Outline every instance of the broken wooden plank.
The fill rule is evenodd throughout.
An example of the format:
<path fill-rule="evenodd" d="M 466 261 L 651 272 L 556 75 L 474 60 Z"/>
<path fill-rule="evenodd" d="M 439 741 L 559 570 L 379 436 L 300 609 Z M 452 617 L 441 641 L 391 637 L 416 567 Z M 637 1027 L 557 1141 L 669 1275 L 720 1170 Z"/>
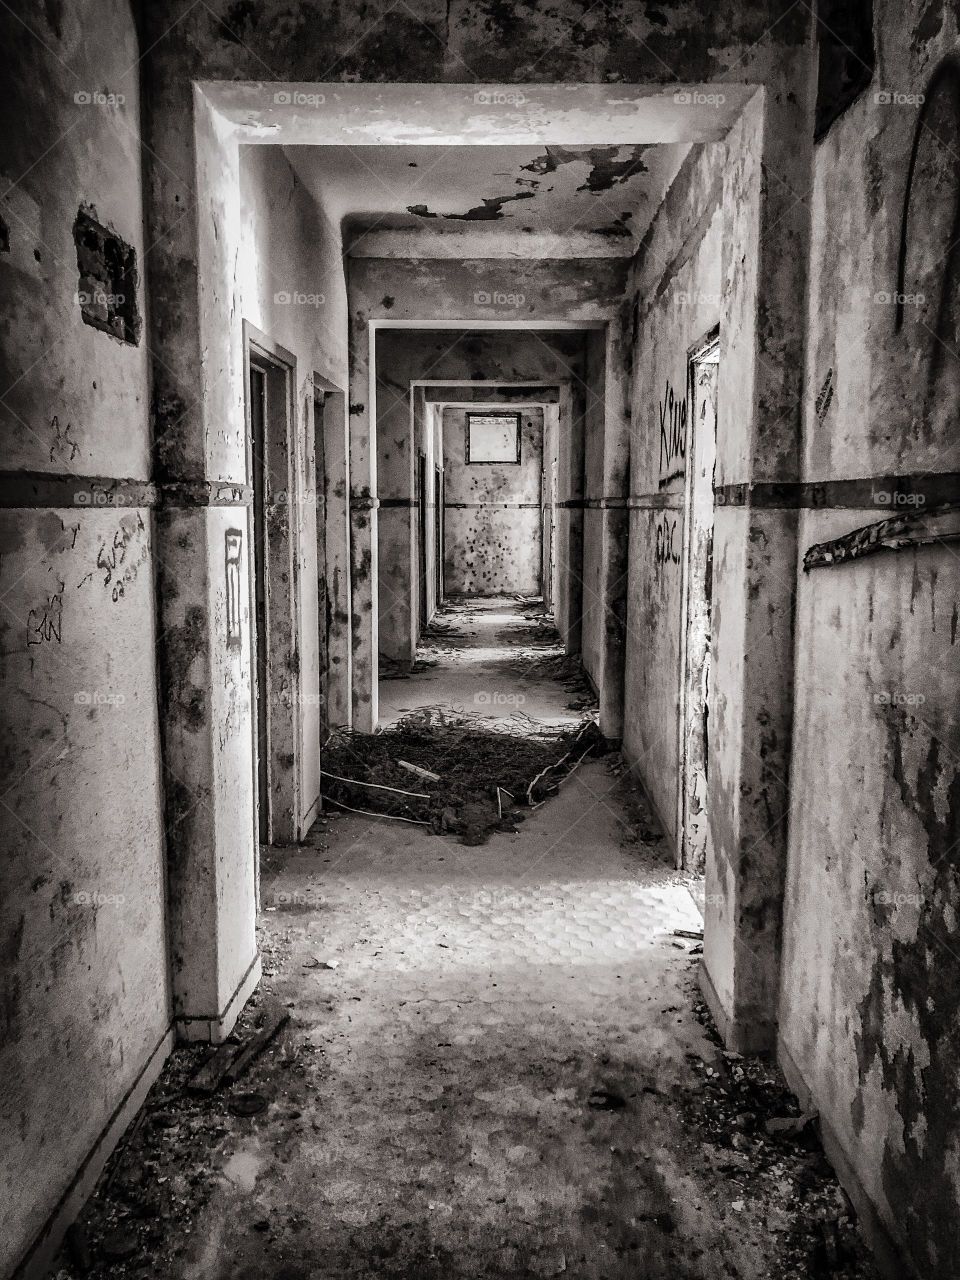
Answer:
<path fill-rule="evenodd" d="M 704 937 L 703 931 L 690 930 L 679 928 L 673 930 L 674 936 L 697 941 L 702 941 Z"/>
<path fill-rule="evenodd" d="M 960 539 L 960 503 L 947 503 L 935 509 L 914 511 L 856 529 L 845 535 L 810 547 L 804 556 L 803 567 L 805 572 L 813 568 L 840 564 L 885 550 L 899 550 L 907 547 L 949 542 Z"/>
<path fill-rule="evenodd" d="M 285 1010 L 274 1010 L 268 1015 L 264 1024 L 244 1045 L 228 1067 L 223 1078 L 226 1083 L 234 1083 L 255 1058 L 263 1051 L 280 1030 L 289 1020 L 289 1013 Z"/>
<path fill-rule="evenodd" d="M 244 1044 L 222 1043 L 187 1082 L 187 1091 L 192 1094 L 207 1096 L 213 1094 L 219 1087 L 232 1062 L 242 1050 Z"/>
<path fill-rule="evenodd" d="M 213 1094 L 225 1081 L 231 1082 L 266 1045 L 289 1018 L 289 1014 L 283 1010 L 276 1010 L 268 1015 L 263 1027 L 250 1033 L 239 1043 L 222 1043 L 187 1082 L 187 1089 L 191 1094 L 206 1096 Z"/>

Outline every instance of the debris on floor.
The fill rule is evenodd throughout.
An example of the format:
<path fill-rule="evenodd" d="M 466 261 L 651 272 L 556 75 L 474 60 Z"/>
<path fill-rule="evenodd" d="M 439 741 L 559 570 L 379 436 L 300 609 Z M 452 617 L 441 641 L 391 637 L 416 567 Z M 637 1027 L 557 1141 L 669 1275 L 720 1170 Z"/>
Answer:
<path fill-rule="evenodd" d="M 217 1049 L 190 1080 L 188 1086 L 190 1092 L 201 1096 L 213 1094 L 223 1083 L 233 1084 L 250 1064 L 265 1048 L 289 1020 L 289 1014 L 281 1008 L 265 1009 L 259 1028 L 253 1030 L 239 1043 L 226 1042 Z"/>
<path fill-rule="evenodd" d="M 768 1056 L 745 1056 L 725 1050 L 708 1009 L 690 982 L 695 1014 L 719 1051 L 713 1063 L 691 1054 L 687 1058 L 701 1079 L 700 1087 L 677 1095 L 686 1122 L 701 1133 L 705 1161 L 715 1173 L 728 1179 L 731 1208 L 777 1238 L 779 1276 L 791 1280 L 874 1280 L 877 1274 L 858 1233 L 854 1211 L 823 1151 L 816 1113 L 801 1111 L 781 1072 Z"/>
<path fill-rule="evenodd" d="M 322 793 L 325 801 L 349 810 L 392 817 L 459 834 L 464 844 L 482 844 L 495 829 L 513 830 L 525 816 L 524 809 L 541 804 L 588 754 L 603 754 L 606 746 L 594 717 L 587 717 L 573 730 L 558 730 L 539 725 L 519 713 L 506 722 L 493 722 L 482 716 L 430 706 L 409 714 L 387 729 L 371 735 L 340 730 L 327 742 L 322 755 Z"/>
<path fill-rule="evenodd" d="M 285 1013 L 276 1027 L 277 999 L 258 992 L 247 1002 L 234 1031 L 222 1047 L 180 1044 L 169 1058 L 131 1129 L 108 1161 L 96 1191 L 68 1233 L 50 1276 L 57 1280 L 116 1280 L 120 1277 L 166 1277 L 183 1274 L 184 1259 L 197 1238 L 197 1229 L 210 1201 L 239 1157 L 236 1153 L 254 1132 L 272 1131 L 274 1141 L 294 1127 L 292 1116 L 319 1052 L 292 1029 Z M 197 1092 L 193 1086 L 207 1064 L 221 1052 L 241 1056 L 257 1041 L 260 1051 L 247 1058 L 241 1085 L 224 1078 L 214 1092 Z M 270 1026 L 273 1032 L 266 1041 L 257 1038 Z"/>
<path fill-rule="evenodd" d="M 406 662 L 380 654 L 378 661 L 378 670 L 379 678 L 388 680 L 407 679 L 439 665 L 439 659 L 419 655 L 414 662 Z"/>
<path fill-rule="evenodd" d="M 542 879 L 522 882 L 510 841 L 443 863 L 450 848 L 392 826 L 367 839 L 368 823 L 336 821 L 329 869 L 319 873 L 308 848 L 277 849 L 268 892 L 300 902 L 297 913 L 262 914 L 258 935 L 265 976 L 228 1041 L 239 1054 L 280 1009 L 292 1015 L 236 1082 L 199 1097 L 188 1085 L 219 1050 L 187 1043 L 176 1047 L 57 1260 L 57 1280 L 251 1280 L 255 1277 L 417 1280 L 504 1280 L 563 1275 L 583 1280 L 876 1280 L 846 1202 L 818 1147 L 815 1118 L 802 1116 L 784 1083 L 766 1063 L 724 1051 L 699 996 L 691 961 L 648 942 L 694 924 L 682 879 L 656 847 L 620 845 L 621 803 L 603 762 L 587 761 L 553 804 L 530 815 L 551 855 Z"/>

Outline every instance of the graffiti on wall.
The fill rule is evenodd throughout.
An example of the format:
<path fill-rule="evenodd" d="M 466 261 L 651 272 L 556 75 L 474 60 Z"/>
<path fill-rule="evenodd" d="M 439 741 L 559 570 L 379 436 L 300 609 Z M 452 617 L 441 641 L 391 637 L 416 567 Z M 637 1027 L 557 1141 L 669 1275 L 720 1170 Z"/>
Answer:
<path fill-rule="evenodd" d="M 49 596 L 44 604 L 29 611 L 27 621 L 27 645 L 38 645 L 54 641 L 61 644 L 63 600 L 65 584 L 61 581 L 57 592 Z"/>
<path fill-rule="evenodd" d="M 240 529 L 231 528 L 225 532 L 226 609 L 227 648 L 238 648 L 242 645 L 241 608 L 241 570 L 242 533 Z"/>
<path fill-rule="evenodd" d="M 127 558 L 131 542 L 146 528 L 140 513 L 123 517 L 110 542 L 101 543 L 97 559 L 97 566 L 104 574 L 103 585 L 111 588 L 112 599 L 115 603 L 124 597 L 126 586 L 136 578 L 138 568 L 146 560 L 148 549 L 144 540 L 139 554 L 136 558 Z"/>
<path fill-rule="evenodd" d="M 658 406 L 659 429 L 660 433 L 659 488 L 664 488 L 673 480 L 682 477 L 685 473 L 686 432 L 687 422 L 687 403 L 685 395 L 677 395 L 669 380 L 667 380 L 664 395 Z"/>
<path fill-rule="evenodd" d="M 677 514 L 661 515 L 655 526 L 655 562 L 659 573 L 663 566 L 680 564 L 681 534 L 679 527 L 679 518 Z"/>

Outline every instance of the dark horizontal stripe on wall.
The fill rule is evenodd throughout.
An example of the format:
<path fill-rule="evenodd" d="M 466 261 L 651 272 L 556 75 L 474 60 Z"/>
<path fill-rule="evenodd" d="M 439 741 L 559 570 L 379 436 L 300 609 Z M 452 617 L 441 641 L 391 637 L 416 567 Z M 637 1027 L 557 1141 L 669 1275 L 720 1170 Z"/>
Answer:
<path fill-rule="evenodd" d="M 378 502 L 380 508 L 414 508 L 419 506 L 418 500 L 410 498 L 390 497 L 381 497 Z"/>
<path fill-rule="evenodd" d="M 482 509 L 486 508 L 509 509 L 531 509 L 540 511 L 541 503 L 482 502 L 472 503 L 447 501 L 444 505 L 446 509 Z"/>
<path fill-rule="evenodd" d="M 626 502 L 627 508 L 631 510 L 664 510 L 679 509 L 683 507 L 684 496 L 682 492 L 643 494 L 629 497 Z"/>
<path fill-rule="evenodd" d="M 12 509 L 19 508 L 187 508 L 217 506 L 246 506 L 252 503 L 252 489 L 248 486 L 226 482 L 206 481 L 157 483 L 143 480 L 55 473 L 2 471 L 0 475 L 0 508 Z"/>
<path fill-rule="evenodd" d="M 379 499 L 366 496 L 351 496 L 349 504 L 351 511 L 362 511 L 378 509 L 381 504 Z"/>
<path fill-rule="evenodd" d="M 626 509 L 628 505 L 628 499 L 621 496 L 593 498 L 580 498 L 557 501 L 556 507 L 566 509 L 588 509 L 609 510 Z"/>
<path fill-rule="evenodd" d="M 930 474 L 892 475 L 813 482 L 769 482 L 733 484 L 720 487 L 714 490 L 716 506 L 749 506 L 753 508 L 788 509 L 872 509 L 893 511 L 936 506 L 944 503 L 960 501 L 960 472 L 944 472 Z"/>

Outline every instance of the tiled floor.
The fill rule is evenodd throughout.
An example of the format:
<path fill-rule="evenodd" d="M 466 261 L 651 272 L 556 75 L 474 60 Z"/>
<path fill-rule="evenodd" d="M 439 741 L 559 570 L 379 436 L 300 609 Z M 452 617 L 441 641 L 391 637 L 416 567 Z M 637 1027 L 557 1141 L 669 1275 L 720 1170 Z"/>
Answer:
<path fill-rule="evenodd" d="M 686 1055 L 713 1053 L 689 1009 L 690 959 L 671 931 L 700 924 L 691 896 L 649 852 L 623 840 L 616 781 L 601 763 L 590 763 L 566 783 L 561 796 L 530 817 L 519 836 L 498 835 L 473 849 L 408 828 L 349 817 L 332 821 L 327 850 L 296 854 L 265 887 L 269 933 L 279 945 L 269 986 L 294 1005 L 297 1024 L 317 1047 L 307 1079 L 291 1077 L 289 1089 L 235 1152 L 208 1219 L 218 1228 L 185 1274 L 198 1277 L 258 1277 L 284 1259 L 286 1276 L 507 1277 L 533 1275 L 688 1277 L 741 1274 L 724 1269 L 723 1209 L 705 1201 L 677 1146 L 676 1117 L 661 1100 L 693 1077 Z M 607 1111 L 589 1105 L 595 1089 L 622 1097 L 624 1107 Z M 291 1106 L 301 1114 L 276 1150 L 273 1140 Z M 305 969 L 316 960 L 337 967 Z"/>

